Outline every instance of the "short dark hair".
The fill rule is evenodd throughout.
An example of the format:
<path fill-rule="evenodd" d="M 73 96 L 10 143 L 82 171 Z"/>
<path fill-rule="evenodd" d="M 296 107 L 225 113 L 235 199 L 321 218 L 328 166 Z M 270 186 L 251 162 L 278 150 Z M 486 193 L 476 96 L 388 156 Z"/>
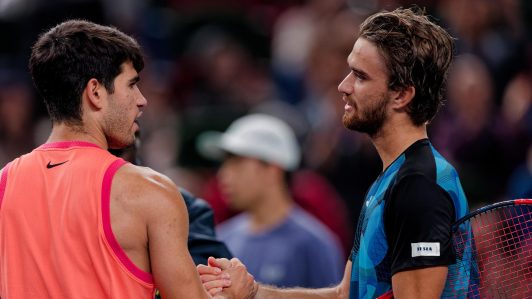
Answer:
<path fill-rule="evenodd" d="M 134 39 L 115 28 L 96 24 L 88 21 L 80 20 L 69 20 L 58 25 L 41 35 L 33 46 L 29 63 L 29 67 L 35 86 L 43 98 L 49 114 L 53 122 L 65 122 L 71 124 L 81 124 L 82 116 L 81 95 L 88 81 L 93 78 L 101 82 L 109 93 L 114 93 L 114 80 L 122 71 L 121 67 L 124 62 L 130 61 L 137 72 L 142 70 L 144 63 L 139 44 Z"/>
<path fill-rule="evenodd" d="M 375 44 L 384 58 L 388 71 L 389 78 L 388 87 L 393 90 L 400 90 L 411 86 L 415 87 L 415 96 L 408 106 L 407 110 L 414 124 L 419 125 L 431 121 L 443 103 L 443 96 L 447 73 L 453 57 L 454 43 L 453 39 L 448 32 L 430 20 L 421 9 L 416 8 L 406 9 L 399 8 L 391 12 L 380 12 L 369 17 L 361 24 L 359 36 Z"/>

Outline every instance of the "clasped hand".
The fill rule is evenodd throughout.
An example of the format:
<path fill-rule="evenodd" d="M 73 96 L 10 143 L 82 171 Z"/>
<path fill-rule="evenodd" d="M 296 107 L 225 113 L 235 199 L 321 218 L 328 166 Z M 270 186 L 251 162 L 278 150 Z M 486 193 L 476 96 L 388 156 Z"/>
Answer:
<path fill-rule="evenodd" d="M 253 299 L 258 289 L 258 285 L 255 281 L 253 276 L 248 272 L 244 264 L 236 258 L 229 260 L 224 258 L 218 259 L 211 257 L 208 260 L 208 265 L 198 265 L 197 269 L 204 287 L 213 298 L 236 299 Z"/>

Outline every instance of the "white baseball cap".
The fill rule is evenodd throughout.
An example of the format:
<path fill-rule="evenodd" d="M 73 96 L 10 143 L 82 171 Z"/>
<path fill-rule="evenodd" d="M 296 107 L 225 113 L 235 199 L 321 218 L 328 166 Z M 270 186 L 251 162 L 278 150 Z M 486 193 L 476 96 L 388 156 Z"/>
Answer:
<path fill-rule="evenodd" d="M 252 114 L 240 118 L 234 121 L 228 128 L 225 133 L 209 131 L 202 134 L 198 137 L 197 147 L 199 152 L 207 157 L 217 159 L 222 159 L 225 153 L 229 153 L 240 156 L 255 158 L 273 164 L 277 165 L 288 171 L 295 170 L 299 165 L 301 157 L 300 149 L 294 131 L 286 123 L 275 117 L 264 114 Z"/>

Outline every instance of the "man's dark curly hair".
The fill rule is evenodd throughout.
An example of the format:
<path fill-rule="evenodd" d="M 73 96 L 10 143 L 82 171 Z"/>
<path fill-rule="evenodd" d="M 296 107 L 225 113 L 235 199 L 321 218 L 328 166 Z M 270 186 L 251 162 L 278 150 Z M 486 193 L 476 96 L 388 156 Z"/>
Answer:
<path fill-rule="evenodd" d="M 33 47 L 29 63 L 29 68 L 36 87 L 43 98 L 52 121 L 60 123 L 65 122 L 72 125 L 80 125 L 82 121 L 81 95 L 86 85 L 90 79 L 94 78 L 104 85 L 109 94 L 114 92 L 114 80 L 121 72 L 123 62 L 131 62 L 136 71 L 140 72 L 144 65 L 143 59 L 139 45 L 134 39 L 115 28 L 96 24 L 91 22 L 80 20 L 69 20 L 58 25 L 41 35 Z"/>
<path fill-rule="evenodd" d="M 434 23 L 418 9 L 400 9 L 389 12 L 381 12 L 371 16 L 361 24 L 359 37 L 363 38 L 375 44 L 384 58 L 388 70 L 389 78 L 388 87 L 393 90 L 400 90 L 410 86 L 415 87 L 415 96 L 408 106 L 407 110 L 414 124 L 418 126 L 431 121 L 443 103 L 443 93 L 448 70 L 452 60 L 454 45 L 453 39 L 448 32 Z"/>

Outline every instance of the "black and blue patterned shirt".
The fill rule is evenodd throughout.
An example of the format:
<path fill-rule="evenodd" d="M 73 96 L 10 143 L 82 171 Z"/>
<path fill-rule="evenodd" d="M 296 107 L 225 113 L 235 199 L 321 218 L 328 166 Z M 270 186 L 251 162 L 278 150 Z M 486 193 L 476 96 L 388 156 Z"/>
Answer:
<path fill-rule="evenodd" d="M 455 221 L 467 214 L 468 205 L 456 171 L 434 148 L 426 138 L 414 143 L 407 149 L 380 175 L 367 192 L 358 223 L 353 249 L 350 257 L 352 264 L 350 299 L 363 298 L 375 298 L 391 291 L 391 276 L 401 271 L 434 266 L 449 265 L 449 276 L 470 275 L 466 273 L 458 273 L 455 253 L 453 249 L 451 227 Z M 466 285 L 446 285 L 442 297 L 453 296 L 462 292 L 461 288 L 468 289 Z"/>

